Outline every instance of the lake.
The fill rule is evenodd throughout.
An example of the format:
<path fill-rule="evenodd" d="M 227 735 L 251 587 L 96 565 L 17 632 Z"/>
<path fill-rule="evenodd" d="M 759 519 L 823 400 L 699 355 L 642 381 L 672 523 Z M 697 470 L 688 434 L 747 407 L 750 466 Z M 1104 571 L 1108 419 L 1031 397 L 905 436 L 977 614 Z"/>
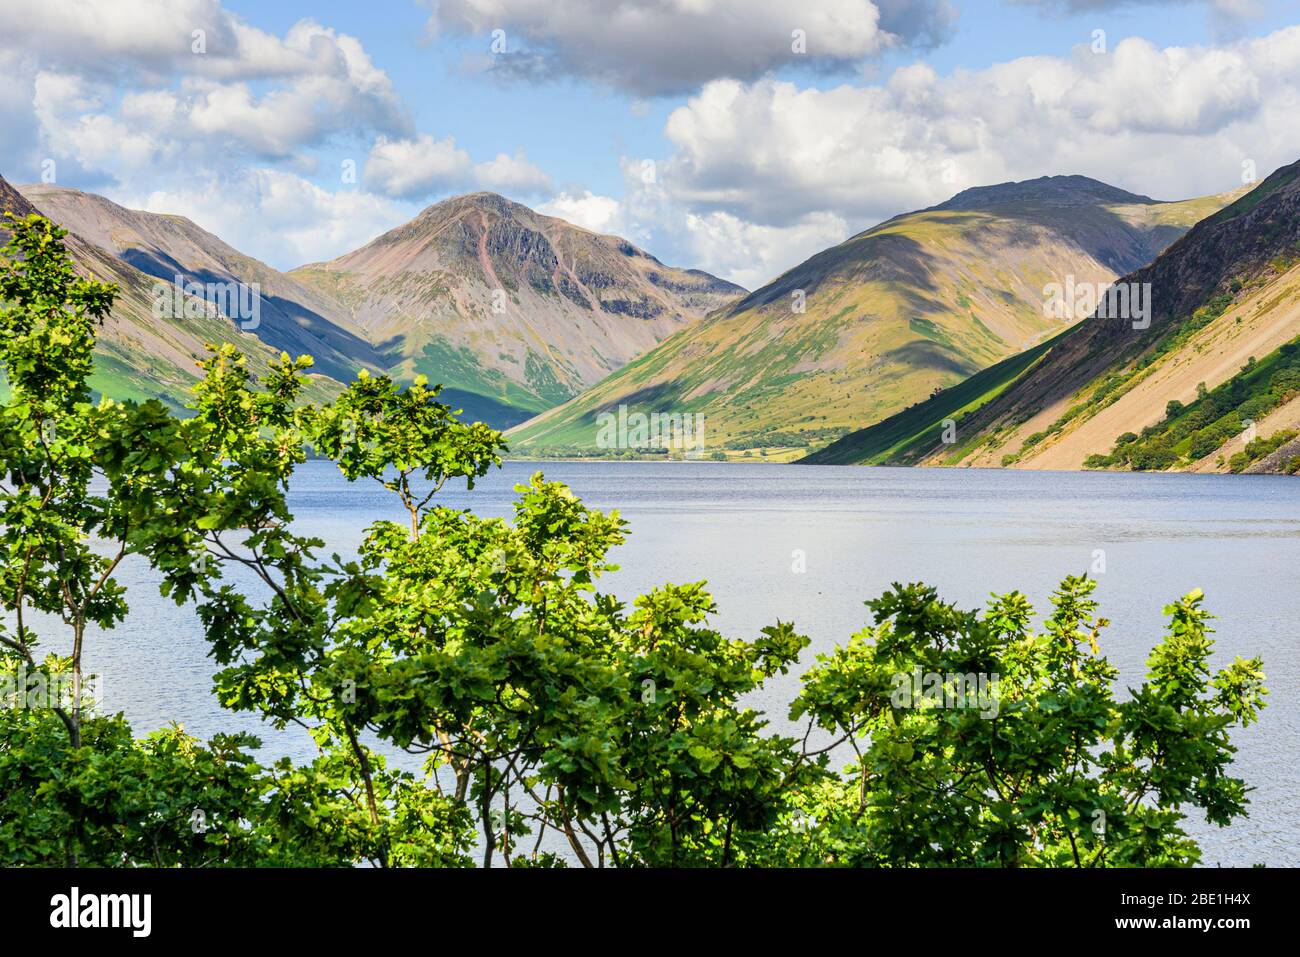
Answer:
<path fill-rule="evenodd" d="M 1263 656 L 1271 696 L 1258 724 L 1236 734 L 1238 771 L 1254 788 L 1249 818 L 1225 830 L 1192 822 L 1207 864 L 1300 866 L 1300 772 L 1295 761 L 1300 727 L 1300 480 L 1285 477 L 903 469 L 721 463 L 511 463 L 481 481 L 473 492 L 445 489 L 441 501 L 486 515 L 510 516 L 515 486 L 536 470 L 568 484 L 590 506 L 618 510 L 631 524 L 629 541 L 614 554 L 623 569 L 603 580 L 603 588 L 627 601 L 660 582 L 708 580 L 719 610 L 713 626 L 732 637 L 753 638 L 765 624 L 791 619 L 813 641 L 804 664 L 869 623 L 864 603 L 895 582 L 924 581 L 961 606 L 982 606 L 990 592 L 1022 590 L 1042 613 L 1058 581 L 1105 558 L 1097 595 L 1111 624 L 1102 644 L 1126 684 L 1140 682 L 1147 654 L 1163 632 L 1162 606 L 1194 588 L 1203 587 L 1217 624 L 1216 668 L 1238 654 Z M 211 664 L 194 612 L 158 597 L 155 576 L 140 562 L 122 570 L 133 612 L 119 629 L 88 641 L 87 668 L 102 673 L 107 706 L 125 712 L 139 734 L 175 719 L 198 736 L 242 728 L 260 733 L 269 752 L 308 756 L 312 745 L 301 733 L 274 733 L 251 716 L 223 712 L 210 695 Z M 328 462 L 309 462 L 296 475 L 289 498 L 300 530 L 319 536 L 342 554 L 355 548 L 366 525 L 380 516 L 406 520 L 389 495 L 373 483 L 349 485 Z M 781 731 L 798 678 L 789 675 L 754 701 Z M 794 571 L 798 551 L 807 570 Z"/>

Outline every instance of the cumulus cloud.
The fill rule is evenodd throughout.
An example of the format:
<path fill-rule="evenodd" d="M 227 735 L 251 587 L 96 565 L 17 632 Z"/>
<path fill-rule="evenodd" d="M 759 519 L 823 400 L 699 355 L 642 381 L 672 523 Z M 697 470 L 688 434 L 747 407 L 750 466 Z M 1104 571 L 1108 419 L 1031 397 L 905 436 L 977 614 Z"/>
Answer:
<path fill-rule="evenodd" d="M 0 83 L 6 99 L 25 100 L 35 108 L 42 150 L 82 164 L 92 154 L 99 168 L 136 167 L 144 150 L 188 162 L 198 150 L 300 162 L 301 153 L 339 136 L 377 132 L 404 136 L 411 124 L 388 75 L 376 67 L 358 40 L 311 21 L 298 21 L 281 38 L 247 26 L 213 0 L 120 0 L 112 5 L 55 0 L 34 4 L 0 0 Z"/>
<path fill-rule="evenodd" d="M 551 193 L 550 178 L 520 151 L 475 162 L 452 139 L 416 132 L 388 75 L 375 64 L 359 40 L 310 20 L 300 20 L 279 35 L 250 26 L 215 0 L 117 0 L 112 5 L 76 0 L 43 0 L 40 4 L 0 0 L 0 119 L 7 134 L 0 142 L 0 163 L 9 178 L 27 182 L 54 171 L 57 181 L 95 190 L 127 205 L 187 215 L 235 245 L 281 268 L 336 255 L 411 217 L 427 194 L 479 185 L 521 195 Z M 364 168 L 365 189 L 325 189 L 303 177 L 340 146 L 344 156 L 361 144 L 372 144 Z M 355 164 L 347 159 L 339 185 L 355 184 Z"/>
<path fill-rule="evenodd" d="M 757 225 L 723 212 L 697 213 L 671 200 L 660 182 L 647 174 L 642 162 L 624 157 L 620 162 L 625 188 L 621 199 L 595 194 L 588 190 L 566 190 L 536 208 L 540 211 L 599 233 L 617 235 L 629 239 L 669 264 L 699 268 L 752 289 L 815 253 L 848 237 L 848 224 L 836 214 L 819 212 L 784 226 Z"/>
<path fill-rule="evenodd" d="M 945 0 L 807 0 L 796 6 L 785 0 L 625 0 L 615 5 L 602 0 L 433 0 L 430 33 L 493 36 L 496 47 L 484 61 L 493 72 L 534 81 L 563 75 L 595 80 L 642 96 L 688 92 L 713 79 L 726 77 L 749 80 L 788 64 L 799 63 L 822 69 L 844 68 L 896 46 L 931 46 L 947 37 L 955 13 Z"/>
<path fill-rule="evenodd" d="M 654 164 L 624 158 L 625 193 L 619 200 L 577 195 L 555 213 L 573 219 L 589 208 L 602 210 L 604 224 L 671 261 L 689 263 L 754 288 L 816 252 L 890 216 L 936 204 L 965 188 L 1058 173 L 1082 173 L 1142 193 L 1175 200 L 1240 186 L 1246 161 L 1261 175 L 1298 157 L 1294 118 L 1300 112 L 1300 26 L 1255 40 L 1208 48 L 1158 48 L 1141 39 L 1126 39 L 1101 56 L 1084 46 L 1065 57 L 1031 57 L 943 76 L 923 62 L 900 68 L 881 83 L 817 89 L 766 77 L 754 83 L 715 80 L 670 115 L 664 131 L 674 151 Z"/>
<path fill-rule="evenodd" d="M 113 4 L 79 0 L 0 0 L 0 21 L 5 23 L 3 45 L 28 52 L 50 66 L 61 66 L 90 73 L 142 75 L 163 78 L 178 71 L 214 78 L 248 80 L 309 75 L 347 76 L 357 87 L 385 94 L 388 77 L 374 67 L 357 39 L 327 29 L 309 19 L 298 22 L 282 38 L 251 26 L 213 0 L 114 0 Z"/>
<path fill-rule="evenodd" d="M 103 107 L 103 91 L 75 75 L 41 71 L 33 77 L 31 108 L 38 123 L 45 154 L 53 158 L 70 160 L 78 169 L 90 169 L 101 165 L 105 157 L 112 157 L 117 168 L 139 169 L 152 165 L 162 151 L 162 144 L 143 129 L 100 111 Z"/>
<path fill-rule="evenodd" d="M 844 240 L 849 234 L 848 224 L 838 213 L 814 210 L 780 224 L 758 224 L 723 211 L 703 211 L 675 201 L 662 177 L 651 175 L 644 163 L 624 158 L 621 162 L 626 192 L 621 211 L 621 224 L 629 236 L 668 261 L 697 267 L 751 289 L 759 286 L 822 249 Z"/>
<path fill-rule="evenodd" d="M 1056 173 L 1082 173 L 1150 195 L 1175 199 L 1238 186 L 1241 163 L 1252 158 L 1261 172 L 1294 160 L 1300 151 L 1293 122 L 1300 104 L 1300 27 L 1291 27 L 1262 38 L 1211 48 L 1157 48 L 1143 39 L 1125 39 L 1104 55 L 1081 46 L 1069 57 L 1026 57 L 980 70 L 958 70 L 945 78 L 923 63 L 898 69 L 884 84 L 815 89 L 767 78 L 752 84 L 716 80 L 670 115 L 665 131 L 676 150 L 659 168 L 671 199 L 699 211 L 721 211 L 761 225 L 789 225 L 819 211 L 832 211 L 860 225 L 939 202 L 965 187 Z"/>
<path fill-rule="evenodd" d="M 751 289 L 758 288 L 794 265 L 829 247 L 844 241 L 851 232 L 844 218 L 830 212 L 820 211 L 811 213 L 788 225 L 779 227 L 755 224 L 723 212 L 715 212 L 702 215 L 688 214 L 684 217 L 692 263 L 708 264 L 701 268 Z"/>
<path fill-rule="evenodd" d="M 417 208 L 362 191 L 325 189 L 295 174 L 269 168 L 251 168 L 226 176 L 210 175 L 143 192 L 114 191 L 111 198 L 125 206 L 163 213 L 184 215 L 237 248 L 283 271 L 308 262 L 328 259 L 360 246 L 413 215 Z"/>
<path fill-rule="evenodd" d="M 286 73 L 290 68 L 286 50 L 275 38 L 242 23 L 213 0 L 132 0 L 111 4 L 61 0 L 33 3 L 22 0 L 0 0 L 0 19 L 5 23 L 4 44 L 28 51 L 50 65 L 67 65 L 90 71 L 121 72 L 125 70 L 144 70 L 160 76 L 183 68 L 222 71 L 246 69 L 250 63 L 257 63 L 260 72 Z M 195 51 L 196 45 L 207 49 L 202 61 Z"/>
<path fill-rule="evenodd" d="M 597 195 L 588 190 L 563 192 L 537 207 L 538 212 L 562 219 L 596 233 L 607 234 L 621 234 L 626 232 L 622 204 L 614 198 Z"/>
<path fill-rule="evenodd" d="M 522 148 L 512 154 L 500 153 L 493 159 L 474 164 L 468 152 L 456 146 L 453 137 L 438 140 L 426 133 L 407 139 L 391 139 L 381 136 L 370 150 L 365 167 L 364 181 L 367 188 L 390 197 L 406 199 L 422 199 L 437 193 L 474 186 L 515 196 L 528 196 L 553 193 L 554 189 L 550 176 L 528 160 Z"/>
<path fill-rule="evenodd" d="M 471 159 L 467 152 L 456 147 L 453 137 L 437 141 L 429 134 L 422 134 L 413 139 L 393 140 L 381 136 L 373 146 L 366 161 L 364 177 L 366 187 L 388 196 L 413 199 L 463 184 L 471 169 Z"/>
<path fill-rule="evenodd" d="M 554 186 L 550 176 L 528 160 L 523 150 L 519 149 L 512 155 L 500 153 L 493 159 L 476 165 L 473 172 L 476 183 L 486 189 L 517 196 L 548 194 L 554 192 Z"/>
<path fill-rule="evenodd" d="M 277 35 L 252 27 L 213 0 L 120 0 L 110 6 L 76 0 L 0 1 L 0 121 L 6 131 L 0 161 L 18 179 L 36 179 L 42 158 L 57 158 L 62 180 L 160 211 L 178 211 L 278 267 L 333 256 L 400 222 L 436 193 L 482 187 L 521 197 L 551 197 L 538 208 L 591 229 L 624 236 L 675 264 L 698 266 L 752 287 L 872 222 L 944 200 L 962 188 L 1053 173 L 1084 173 L 1151 196 L 1178 198 L 1232 188 L 1248 160 L 1262 174 L 1300 154 L 1294 119 L 1300 112 L 1300 27 L 1211 47 L 1159 48 L 1141 38 L 1112 42 L 1109 52 L 1030 57 L 942 76 L 924 62 L 903 66 L 880 82 L 860 79 L 821 89 L 780 80 L 772 72 L 791 61 L 830 71 L 887 49 L 939 43 L 952 17 L 944 0 L 811 0 L 800 7 L 777 0 L 547 0 L 439 0 L 430 26 L 447 33 L 487 36 L 504 29 L 507 53 L 491 58 L 497 70 L 594 79 L 646 98 L 682 89 L 694 94 L 666 120 L 667 155 L 652 165 L 624 158 L 624 192 L 606 197 L 573 185 L 561 193 L 522 150 L 473 157 L 453 139 L 414 130 L 391 82 L 357 40 L 307 20 Z M 305 179 L 325 147 L 370 143 L 362 190 L 329 191 Z M 793 30 L 805 30 L 807 54 L 791 50 Z"/>

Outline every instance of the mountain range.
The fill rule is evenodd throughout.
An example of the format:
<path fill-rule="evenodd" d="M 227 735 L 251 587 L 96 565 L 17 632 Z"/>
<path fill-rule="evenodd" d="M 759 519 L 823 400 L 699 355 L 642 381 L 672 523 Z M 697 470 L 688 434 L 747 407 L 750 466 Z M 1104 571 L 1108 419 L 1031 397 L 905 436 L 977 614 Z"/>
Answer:
<path fill-rule="evenodd" d="M 69 188 L 37 184 L 17 187 L 31 205 L 85 243 L 111 254 L 127 266 L 161 283 L 257 283 L 260 295 L 258 326 L 247 330 L 272 349 L 293 354 L 312 354 L 316 372 L 346 382 L 359 367 L 378 368 L 383 364 L 379 354 L 334 302 L 263 263 L 242 253 L 184 217 L 127 209 L 101 196 Z"/>
<path fill-rule="evenodd" d="M 843 438 L 805 459 L 811 463 L 917 464 L 1048 469 L 1111 468 L 1154 470 L 1300 472 L 1300 162 L 1280 169 L 1225 208 L 1204 219 L 1153 261 L 1121 278 L 1118 286 L 1145 289 L 1152 307 L 1149 326 L 1103 309 L 1049 342 L 996 365 L 919 405 Z"/>
<path fill-rule="evenodd" d="M 759 289 L 663 342 L 590 390 L 510 432 L 513 447 L 523 450 L 585 450 L 594 445 L 597 417 L 622 407 L 644 411 L 704 415 L 709 448 L 801 454 L 853 429 L 879 421 L 1055 335 L 1085 314 L 1062 317 L 1044 309 L 1044 289 L 1053 282 L 1100 286 L 1148 262 L 1196 222 L 1232 201 L 1232 194 L 1161 203 L 1081 176 L 1057 176 L 965 190 L 939 206 L 895 217 L 814 256 Z"/>
<path fill-rule="evenodd" d="M 340 257 L 281 272 L 235 249 L 185 217 L 127 209 L 98 195 L 51 185 L 12 186 L 0 177 L 0 208 L 47 215 L 70 231 L 67 243 L 79 270 L 117 284 L 122 292 L 101 334 L 93 387 L 109 395 L 182 403 L 196 376 L 204 342 L 234 342 L 259 370 L 279 351 L 315 356 L 311 397 L 328 397 L 363 368 L 443 383 L 445 397 L 469 417 L 507 428 L 515 454 L 597 454 L 599 417 L 622 410 L 693 417 L 715 456 L 844 463 L 1006 467 L 1300 471 L 1300 162 L 1232 193 L 1165 203 L 1080 176 L 1056 176 L 965 190 L 937 206 L 896 217 L 823 251 L 752 292 L 698 270 L 669 267 L 625 239 L 591 232 L 488 192 L 436 202 L 407 223 Z M 1150 307 L 1138 322 L 1082 296 L 1085 306 L 1052 307 L 1051 295 L 1109 288 Z M 235 314 L 203 290 L 224 284 L 256 288 L 256 319 Z M 158 310 L 159 291 L 180 288 L 182 308 Z"/>
<path fill-rule="evenodd" d="M 279 351 L 315 357 L 314 387 L 324 395 L 337 390 L 361 369 L 384 371 L 407 380 L 421 373 L 444 385 L 444 398 L 468 416 L 504 428 L 571 397 L 667 336 L 745 293 L 745 289 L 697 270 L 671 268 L 622 238 L 596 234 L 486 192 L 440 202 L 349 255 L 283 273 L 237 250 L 184 217 L 128 209 L 94 194 L 46 184 L 12 187 L 0 178 L 0 207 L 21 214 L 40 212 L 70 231 L 68 246 L 82 271 L 118 285 L 122 291 L 100 341 L 95 388 L 120 397 L 158 397 L 179 405 L 194 381 L 204 342 L 236 342 L 258 367 Z M 160 285 L 169 291 L 236 285 L 256 301 L 255 320 L 222 312 L 206 294 L 199 315 L 175 316 L 156 307 Z"/>

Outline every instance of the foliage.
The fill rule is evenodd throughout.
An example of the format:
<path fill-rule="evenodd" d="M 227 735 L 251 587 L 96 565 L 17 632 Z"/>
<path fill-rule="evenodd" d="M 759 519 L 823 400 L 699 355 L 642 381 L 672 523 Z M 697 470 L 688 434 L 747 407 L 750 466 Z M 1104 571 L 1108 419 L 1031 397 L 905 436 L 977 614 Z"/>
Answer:
<path fill-rule="evenodd" d="M 199 834 L 188 824 L 195 801 L 232 820 L 257 797 L 256 773 L 241 749 L 251 742 L 237 737 L 220 738 L 205 749 L 177 732 L 161 732 L 136 743 L 121 719 L 99 715 L 82 662 L 89 628 L 116 626 L 127 614 L 124 589 L 113 576 L 123 559 L 150 543 L 184 535 L 184 517 L 157 509 L 153 500 L 170 467 L 181 468 L 180 425 L 160 403 L 91 405 L 87 380 L 93 365 L 94 328 L 109 312 L 115 289 L 76 275 L 62 248 L 62 231 L 40 217 L 10 217 L 10 235 L 0 266 L 0 353 L 11 396 L 0 408 L 0 511 L 3 515 L 3 552 L 0 556 L 0 600 L 7 618 L 0 630 L 0 674 L 9 699 L 0 720 L 0 790 L 6 810 L 0 842 L 6 861 L 47 864 L 204 863 L 211 859 L 247 862 L 250 837 L 233 831 L 225 842 Z M 65 635 L 67 653 L 39 653 L 40 646 L 57 633 Z"/>
<path fill-rule="evenodd" d="M 1234 752 L 1226 728 L 1253 721 L 1262 702 L 1261 662 L 1239 660 L 1212 676 L 1207 666 L 1211 645 L 1199 591 L 1164 609 L 1170 620 L 1169 634 L 1148 659 L 1147 681 L 1121 702 L 1112 693 L 1117 671 L 1100 653 L 1099 638 L 1107 622 L 1095 616 L 1094 581 L 1068 577 L 1053 597 L 1054 611 L 1040 634 L 1029 630 L 1032 609 L 1020 593 L 993 598 L 983 616 L 941 603 L 933 589 L 918 585 L 899 587 L 870 604 L 878 623 L 829 655 L 820 656 L 791 712 L 847 739 L 866 738 L 851 772 L 858 779 L 851 828 L 859 837 L 843 845 L 826 844 L 826 856 L 852 864 L 1047 866 L 1192 865 L 1200 853 L 1179 825 L 1184 804 L 1203 808 L 1209 821 L 1224 824 L 1244 811 L 1245 784 L 1226 773 Z M 943 675 L 945 693 L 899 705 L 897 675 Z M 978 707 L 954 707 L 964 675 L 998 675 L 994 704 L 983 696 Z M 843 804 L 848 789 L 836 789 L 811 813 L 828 822 L 831 839 L 847 827 Z"/>
<path fill-rule="evenodd" d="M 1267 456 L 1292 440 L 1299 434 L 1296 430 L 1282 430 L 1266 438 L 1258 437 L 1247 443 L 1245 449 L 1241 452 L 1234 454 L 1229 461 L 1231 472 L 1240 473 L 1256 461 Z"/>

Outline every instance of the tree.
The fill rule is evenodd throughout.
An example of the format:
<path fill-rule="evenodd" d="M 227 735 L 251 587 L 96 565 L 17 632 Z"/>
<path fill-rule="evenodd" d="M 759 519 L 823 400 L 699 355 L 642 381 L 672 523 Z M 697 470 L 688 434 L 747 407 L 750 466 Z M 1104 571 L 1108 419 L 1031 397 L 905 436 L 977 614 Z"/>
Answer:
<path fill-rule="evenodd" d="M 61 252 L 61 231 L 36 216 L 21 220 L 7 213 L 12 229 L 0 273 L 0 354 L 12 398 L 4 407 L 0 463 L 8 481 L 3 491 L 4 566 L 0 573 L 0 599 L 16 620 L 13 634 L 0 636 L 0 641 L 28 667 L 60 685 L 67 674 L 69 690 L 53 709 L 65 726 L 72 748 L 79 747 L 84 709 L 82 655 L 87 624 L 110 627 L 125 614 L 121 591 L 110 576 L 126 551 L 126 516 L 113 497 L 89 494 L 92 473 L 90 447 L 96 438 L 104 415 L 92 406 L 86 380 L 92 367 L 93 326 L 107 314 L 114 291 L 103 283 L 78 278 Z M 35 658 L 37 639 L 27 620 L 32 612 L 58 617 L 70 634 L 70 654 L 40 664 Z M 90 535 L 97 532 L 113 544 L 107 554 L 96 554 L 89 546 Z"/>
<path fill-rule="evenodd" d="M 1220 825 L 1246 813 L 1245 782 L 1229 776 L 1230 729 L 1253 721 L 1263 698 L 1261 662 L 1243 659 L 1211 676 L 1209 630 L 1199 591 L 1169 607 L 1170 633 L 1152 653 L 1147 683 L 1117 702 L 1088 579 L 1066 579 L 1043 634 L 1031 633 L 1029 603 L 1018 593 L 995 598 L 984 615 L 956 610 L 923 585 L 897 586 L 870 605 L 877 622 L 808 670 L 790 716 L 807 724 L 800 739 L 770 733 L 765 716 L 743 703 L 796 665 L 809 640 L 781 621 L 747 642 L 707 627 L 715 606 L 703 583 L 665 584 L 625 606 L 596 587 L 628 530 L 618 513 L 594 510 L 539 473 L 520 486 L 511 521 L 439 505 L 447 482 L 476 482 L 501 462 L 502 435 L 439 402 L 439 387 L 363 373 L 327 405 L 302 401 L 310 358 L 283 355 L 257 372 L 232 346 L 210 347 L 189 417 L 172 416 L 159 402 L 90 401 L 95 324 L 112 308 L 112 287 L 77 277 L 53 225 L 37 217 L 14 221 L 0 274 L 0 358 L 12 395 L 0 408 L 0 461 L 4 551 L 0 556 L 0 687 L 17 705 L 0 709 L 0 860 L 19 864 L 409 866 L 537 866 L 937 865 L 1078 866 L 1194 863 L 1199 852 L 1179 825 L 1189 805 Z M 310 730 L 320 752 L 310 763 L 257 764 L 249 735 L 219 735 L 205 745 L 171 727 L 137 740 L 124 719 L 87 706 L 83 664 L 90 627 L 113 628 L 129 611 L 115 572 L 126 558 L 150 562 L 165 596 L 193 603 L 219 667 L 214 690 L 221 705 Z M 286 491 L 309 446 L 335 461 L 346 479 L 375 483 L 392 496 L 402 518 L 371 523 L 356 558 L 321 557 L 325 543 L 295 532 Z M 419 776 L 389 765 L 403 751 L 426 759 Z M 37 655 L 60 632 L 69 653 Z M 849 751 L 855 758 L 842 774 L 830 762 Z"/>
<path fill-rule="evenodd" d="M 762 736 L 763 720 L 737 700 L 792 664 L 804 641 L 783 625 L 756 643 L 729 641 L 698 625 L 713 607 L 701 585 L 666 586 L 638 600 L 633 614 L 593 589 L 610 549 L 625 540 L 622 519 L 584 507 L 566 487 L 537 476 L 521 487 L 513 523 L 435 505 L 435 497 L 449 480 L 472 482 L 500 461 L 501 436 L 484 426 L 460 423 L 422 378 L 402 389 L 385 376 L 361 375 L 331 406 L 294 409 L 297 371 L 285 366 L 278 385 L 262 391 L 230 349 L 210 359 L 196 418 L 222 426 L 193 449 L 210 483 L 183 491 L 205 511 L 186 554 L 157 556 L 177 601 L 199 596 L 199 612 L 219 663 L 217 695 L 229 707 L 257 711 L 276 723 L 309 726 L 336 776 L 332 787 L 365 793 L 375 863 L 389 863 L 392 850 L 373 780 L 378 754 L 361 742 L 368 736 L 427 759 L 425 781 L 405 781 L 388 800 L 440 801 L 477 819 L 483 864 L 530 862 L 544 833 L 555 832 L 581 863 L 732 863 L 782 808 L 785 776 L 798 761 L 790 742 Z M 292 533 L 284 491 L 305 437 L 350 480 L 377 482 L 394 496 L 409 520 L 375 522 L 367 531 L 357 562 L 315 559 L 320 544 Z M 225 582 L 225 568 L 250 569 L 267 589 L 260 605 Z"/>
<path fill-rule="evenodd" d="M 1210 822 L 1222 825 L 1245 813 L 1246 785 L 1227 772 L 1234 752 L 1227 729 L 1250 724 L 1263 704 L 1262 665 L 1258 659 L 1238 660 L 1213 675 L 1207 666 L 1212 644 L 1199 590 L 1165 608 L 1170 631 L 1149 657 L 1147 680 L 1122 702 L 1113 697 L 1116 670 L 1100 653 L 1100 635 L 1108 621 L 1096 617 L 1093 580 L 1068 577 L 1053 597 L 1054 612 L 1041 633 L 1030 632 L 1031 606 L 1019 592 L 992 599 L 984 615 L 956 610 L 923 585 L 899 586 L 870 604 L 878 623 L 817 662 L 792 710 L 853 743 L 859 759 L 850 770 L 857 786 L 837 785 L 811 812 L 827 823 L 813 837 L 836 862 L 879 865 L 1158 866 L 1195 864 L 1200 851 L 1180 827 L 1186 806 L 1199 807 Z M 925 692 L 899 699 L 899 675 L 925 676 Z M 971 676 L 989 676 L 988 686 L 971 697 Z"/>
<path fill-rule="evenodd" d="M 377 767 L 371 784 L 387 812 L 383 821 L 357 829 L 328 759 L 311 768 L 261 768 L 246 753 L 259 743 L 248 735 L 219 736 L 206 746 L 173 727 L 136 741 L 121 716 L 106 714 L 83 667 L 91 626 L 110 630 L 128 614 L 124 588 L 113 575 L 127 557 L 139 556 L 163 572 L 163 587 L 181 599 L 210 577 L 213 558 L 200 552 L 214 501 L 248 502 L 264 494 L 303 452 L 284 443 L 296 416 L 295 372 L 310 360 L 272 366 L 265 391 L 241 394 L 230 352 L 214 356 L 198 393 L 200 414 L 181 421 L 158 402 L 93 402 L 88 384 L 96 326 L 110 310 L 115 288 L 77 275 L 62 244 L 63 231 L 39 216 L 9 217 L 10 235 L 0 267 L 0 358 L 11 397 L 0 408 L 0 497 L 4 550 L 0 557 L 0 603 L 13 626 L 0 629 L 0 787 L 0 856 L 12 863 L 81 865 L 345 864 L 364 859 L 374 846 L 376 829 L 397 830 L 414 813 L 445 822 L 447 840 L 410 848 L 400 835 L 392 841 L 403 861 L 458 863 L 468 842 L 465 821 L 416 797 L 406 804 L 388 801 L 406 780 Z M 66 636 L 65 653 L 40 653 L 59 630 Z M 275 430 L 277 442 L 261 442 L 263 427 Z"/>
<path fill-rule="evenodd" d="M 137 743 L 120 717 L 106 716 L 83 666 L 91 628 L 111 629 L 127 615 L 124 587 L 113 577 L 124 559 L 169 538 L 185 535 L 185 516 L 155 509 L 156 497 L 183 463 L 182 427 L 160 403 L 92 403 L 88 384 L 96 327 L 109 312 L 115 288 L 77 276 L 61 244 L 65 232 L 39 216 L 7 216 L 10 235 L 0 264 L 0 360 L 11 397 L 0 407 L 0 513 L 3 517 L 3 551 L 0 555 L 0 602 L 12 626 L 0 626 L 0 685 L 6 692 L 0 717 L 0 789 L 7 811 L 0 826 L 0 852 L 8 862 L 89 865 L 243 860 L 255 840 L 237 830 L 210 833 L 190 820 L 200 794 L 211 815 L 231 818 L 257 805 L 256 769 L 241 749 L 256 742 L 241 736 L 220 737 L 208 750 L 173 728 Z M 43 650 L 58 632 L 64 636 L 63 653 Z"/>

